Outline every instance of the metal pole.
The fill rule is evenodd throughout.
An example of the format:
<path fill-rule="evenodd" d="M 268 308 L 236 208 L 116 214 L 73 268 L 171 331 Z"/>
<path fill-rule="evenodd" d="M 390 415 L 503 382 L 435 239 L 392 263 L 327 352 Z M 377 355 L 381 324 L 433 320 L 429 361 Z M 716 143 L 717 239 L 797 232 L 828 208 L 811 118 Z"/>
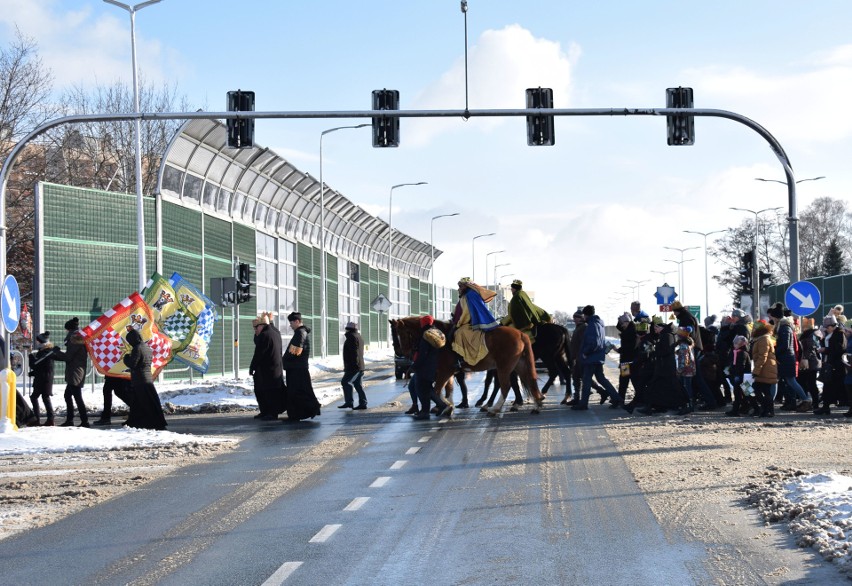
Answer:
<path fill-rule="evenodd" d="M 754 261 L 752 271 L 753 297 L 753 302 L 752 315 L 755 320 L 760 319 L 760 310 L 759 306 L 760 294 L 759 271 L 759 214 L 768 211 L 776 211 L 783 208 L 779 207 L 766 208 L 756 211 L 751 209 L 734 207 L 730 207 L 729 209 L 751 213 L 755 215 L 755 226 L 753 243 Z M 792 268 L 793 264 L 792 259 L 793 249 L 792 245 L 793 239 L 792 230 L 791 232 L 791 280 L 792 278 Z M 798 280 L 798 260 L 796 263 L 796 275 L 795 279 Z"/>
<path fill-rule="evenodd" d="M 320 137 L 319 153 L 320 183 L 320 227 L 321 273 L 320 277 L 321 281 L 320 291 L 321 295 L 321 358 L 326 359 L 328 350 L 327 337 L 327 274 L 325 244 L 325 211 L 324 196 L 325 186 L 323 178 L 323 137 L 332 132 L 344 129 L 355 129 L 370 126 L 370 123 L 350 126 L 342 126 L 329 129 L 322 131 Z"/>
<path fill-rule="evenodd" d="M 392 198 L 394 189 L 406 186 L 415 186 L 428 184 L 421 181 L 422 182 L 397 184 L 391 187 L 389 193 L 388 237 L 388 300 L 391 302 L 391 306 L 388 310 L 388 319 L 392 319 L 391 309 L 393 307 L 392 284 L 392 260 L 393 256 L 392 241 Z M 388 326 L 387 332 L 388 336 L 388 348 L 392 342 L 390 330 Z"/>
<path fill-rule="evenodd" d="M 141 140 L 141 118 L 137 115 L 134 119 L 135 160 L 135 173 L 137 208 L 138 282 L 140 291 L 144 289 L 147 279 L 145 247 L 144 205 L 142 181 Z M 133 84 L 134 114 L 140 114 L 139 103 L 138 74 L 135 27 L 135 13 L 145 7 L 159 2 L 162 0 L 150 0 L 132 6 L 112 0 L 104 0 L 104 2 L 117 6 L 129 12 L 130 16 Z"/>
<path fill-rule="evenodd" d="M 705 279 L 705 310 L 706 312 L 705 317 L 711 315 L 709 307 L 709 288 L 708 265 L 707 242 L 707 236 L 717 233 L 725 232 L 727 230 L 717 230 L 705 233 L 697 231 L 685 230 L 682 232 L 694 234 L 702 235 L 704 239 L 704 257 Z"/>
<path fill-rule="evenodd" d="M 430 227 L 430 252 L 431 256 L 430 265 L 430 282 L 431 280 L 430 288 L 432 299 L 432 310 L 431 315 L 436 319 L 438 319 L 436 313 L 436 292 L 434 274 L 434 221 L 437 219 L 447 217 L 453 217 L 461 214 L 457 212 L 457 213 L 437 215 L 431 218 Z"/>
<path fill-rule="evenodd" d="M 476 282 L 475 273 L 475 241 L 480 238 L 485 237 L 496 235 L 496 233 L 489 233 L 485 234 L 482 234 L 472 237 L 472 267 L 470 279 Z M 486 279 L 487 281 L 487 274 Z"/>

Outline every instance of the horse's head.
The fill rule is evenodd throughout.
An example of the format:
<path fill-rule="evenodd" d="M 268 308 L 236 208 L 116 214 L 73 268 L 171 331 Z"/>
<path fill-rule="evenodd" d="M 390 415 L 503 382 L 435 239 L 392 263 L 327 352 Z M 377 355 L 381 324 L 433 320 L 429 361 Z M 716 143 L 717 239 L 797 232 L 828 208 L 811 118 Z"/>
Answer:
<path fill-rule="evenodd" d="M 395 353 L 400 356 L 412 356 L 419 344 L 422 334 L 419 316 L 410 316 L 393 320 L 389 320 L 391 327 Z"/>

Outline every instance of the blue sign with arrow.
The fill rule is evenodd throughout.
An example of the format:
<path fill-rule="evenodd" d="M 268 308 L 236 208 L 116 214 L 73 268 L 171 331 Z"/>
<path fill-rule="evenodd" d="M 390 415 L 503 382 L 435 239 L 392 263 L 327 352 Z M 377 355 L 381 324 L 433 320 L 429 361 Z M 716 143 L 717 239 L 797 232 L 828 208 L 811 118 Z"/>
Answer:
<path fill-rule="evenodd" d="M 0 314 L 2 314 L 2 321 L 7 332 L 11 333 L 15 331 L 19 324 L 21 304 L 19 287 L 15 278 L 11 275 L 7 275 L 4 281 L 2 295 L 0 298 Z"/>
<path fill-rule="evenodd" d="M 786 291 L 785 296 L 785 305 L 795 314 L 801 316 L 806 316 L 814 313 L 820 305 L 821 297 L 819 289 L 813 284 L 807 281 L 800 281 L 790 285 Z"/>

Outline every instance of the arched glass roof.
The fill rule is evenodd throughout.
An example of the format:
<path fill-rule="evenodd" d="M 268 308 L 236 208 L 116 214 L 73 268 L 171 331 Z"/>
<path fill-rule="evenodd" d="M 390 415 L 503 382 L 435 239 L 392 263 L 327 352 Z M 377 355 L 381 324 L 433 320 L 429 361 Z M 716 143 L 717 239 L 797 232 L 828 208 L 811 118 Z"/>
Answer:
<path fill-rule="evenodd" d="M 320 185 L 317 179 L 298 169 L 268 148 L 232 149 L 226 146 L 226 126 L 218 121 L 197 119 L 186 122 L 168 146 L 160 167 L 157 188 L 162 197 L 252 226 L 260 230 L 320 248 Z M 345 259 L 365 262 L 375 267 L 387 268 L 389 224 L 366 211 L 326 185 L 324 191 L 325 213 L 325 247 L 328 252 Z M 394 272 L 425 279 L 429 277 L 430 243 L 417 240 L 395 229 L 392 233 Z M 435 259 L 442 251 L 435 249 Z"/>

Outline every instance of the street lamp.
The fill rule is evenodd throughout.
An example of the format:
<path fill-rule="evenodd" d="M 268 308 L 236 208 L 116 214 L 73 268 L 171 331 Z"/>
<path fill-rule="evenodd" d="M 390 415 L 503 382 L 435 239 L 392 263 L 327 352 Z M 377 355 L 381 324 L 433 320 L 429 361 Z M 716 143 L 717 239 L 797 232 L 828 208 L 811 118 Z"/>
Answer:
<path fill-rule="evenodd" d="M 472 264 L 471 279 L 476 283 L 475 276 L 475 243 L 476 239 L 480 238 L 485 237 L 496 235 L 496 233 L 489 233 L 485 234 L 481 234 L 473 237 L 472 242 Z M 487 274 L 486 279 L 487 281 Z"/>
<path fill-rule="evenodd" d="M 321 320 L 321 356 L 324 360 L 327 356 L 327 285 L 325 243 L 325 211 L 324 196 L 325 186 L 323 178 L 323 138 L 327 134 L 344 129 L 355 129 L 370 126 L 372 124 L 361 124 L 350 126 L 341 126 L 328 129 L 321 132 L 319 147 L 319 157 L 320 205 L 320 241 L 321 259 L 320 274 L 321 284 L 320 288 Z"/>
<path fill-rule="evenodd" d="M 754 214 L 755 218 L 754 251 L 754 266 L 752 272 L 753 294 L 752 301 L 752 313 L 755 320 L 759 319 L 760 315 L 759 300 L 760 300 L 759 289 L 759 269 L 758 252 L 759 230 L 759 214 L 769 211 L 776 211 L 783 208 L 779 207 L 765 208 L 757 211 L 745 208 L 731 207 L 729 209 L 737 211 L 742 211 Z"/>
<path fill-rule="evenodd" d="M 704 257 L 705 279 L 705 316 L 711 315 L 709 307 L 708 263 L 707 256 L 707 236 L 718 233 L 726 232 L 728 230 L 717 230 L 709 232 L 703 232 L 687 230 L 682 231 L 687 233 L 700 235 L 704 237 Z"/>
<path fill-rule="evenodd" d="M 439 218 L 452 217 L 460 215 L 460 213 L 453 213 L 449 214 L 444 214 L 431 217 L 430 228 L 430 249 L 431 253 L 430 270 L 430 282 L 431 280 L 430 288 L 432 295 L 432 310 L 431 315 L 436 318 L 436 294 L 434 274 L 434 238 L 433 234 L 434 228 L 434 221 Z"/>
<path fill-rule="evenodd" d="M 499 264 L 495 264 L 493 273 L 494 275 L 494 284 L 496 287 L 497 281 L 497 269 L 500 267 L 509 266 L 513 263 L 501 263 Z M 486 275 L 486 281 L 487 279 L 487 273 Z M 504 276 L 508 276 L 510 275 L 506 275 Z"/>
<path fill-rule="evenodd" d="M 662 275 L 663 277 L 664 283 L 667 283 L 667 279 L 666 276 L 670 274 L 676 273 L 678 271 L 662 271 L 652 270 L 651 272 L 657 273 Z"/>
<path fill-rule="evenodd" d="M 141 137 L 140 118 L 137 116 L 134 120 L 135 150 L 135 174 L 137 205 L 138 280 L 140 292 L 144 288 L 147 281 L 147 275 L 145 253 L 144 204 L 142 186 Z M 104 0 L 104 2 L 126 10 L 130 15 L 133 81 L 134 114 L 139 114 L 139 97 L 135 31 L 135 13 L 143 8 L 160 2 L 162 0 L 148 0 L 132 6 L 113 0 Z"/>
<path fill-rule="evenodd" d="M 680 295 L 685 299 L 684 284 L 684 275 L 682 266 L 684 261 L 684 252 L 690 250 L 697 249 L 700 247 L 695 247 L 681 248 L 664 246 L 663 248 L 680 252 L 681 256 L 681 261 L 679 265 L 679 281 Z"/>
<path fill-rule="evenodd" d="M 755 180 L 766 182 L 774 182 L 779 183 L 785 185 L 789 184 L 785 181 L 774 179 L 768 179 L 756 177 Z M 815 181 L 827 178 L 824 176 L 818 176 L 820 177 L 807 178 L 795 181 L 795 184 L 797 184 L 808 181 Z"/>
<path fill-rule="evenodd" d="M 388 228 L 388 297 L 393 305 L 392 286 L 392 260 L 393 256 L 392 241 L 392 203 L 393 191 L 398 188 L 406 186 L 413 186 L 426 185 L 428 182 L 422 182 L 397 184 L 391 187 L 389 193 L 389 205 Z M 390 317 L 390 309 L 387 316 Z"/>
<path fill-rule="evenodd" d="M 685 262 L 689 262 L 695 259 L 688 259 L 679 261 L 670 259 L 664 259 L 665 262 L 672 262 L 678 264 L 678 289 L 680 289 L 679 295 L 681 296 L 681 299 L 683 299 L 683 276 L 682 278 L 683 270 L 682 266 Z"/>
<path fill-rule="evenodd" d="M 635 283 L 637 292 L 636 293 L 636 300 L 639 301 L 641 296 L 640 290 L 640 286 L 643 284 L 650 282 L 649 280 L 640 280 L 642 281 L 632 280 L 628 279 L 628 283 L 629 282 Z"/>
<path fill-rule="evenodd" d="M 505 252 L 505 250 L 501 250 L 497 251 L 492 251 L 486 254 L 486 275 L 485 279 L 486 281 L 485 286 L 487 286 L 488 262 L 488 257 L 493 254 L 497 254 Z M 496 267 L 494 273 L 496 279 Z M 495 261 L 496 263 L 496 258 Z"/>

